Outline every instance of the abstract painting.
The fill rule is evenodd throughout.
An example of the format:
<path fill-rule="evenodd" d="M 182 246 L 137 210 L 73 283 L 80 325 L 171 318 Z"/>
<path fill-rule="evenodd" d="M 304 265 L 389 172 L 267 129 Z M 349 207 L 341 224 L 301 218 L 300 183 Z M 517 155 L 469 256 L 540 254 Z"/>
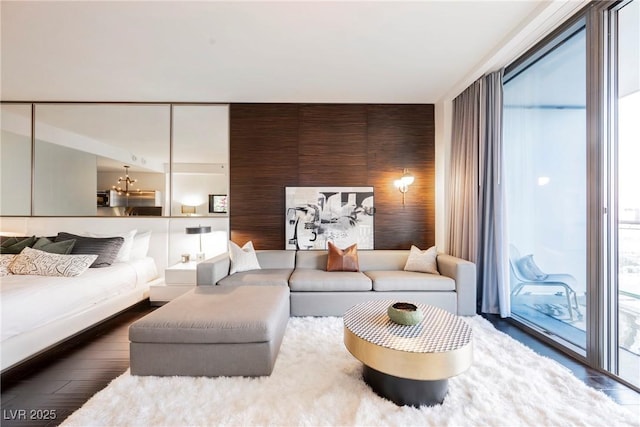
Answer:
<path fill-rule="evenodd" d="M 373 187 L 285 187 L 285 248 L 297 250 L 322 250 L 327 249 L 327 242 L 331 242 L 341 248 L 345 248 L 355 243 L 359 249 L 374 249 L 374 196 Z"/>

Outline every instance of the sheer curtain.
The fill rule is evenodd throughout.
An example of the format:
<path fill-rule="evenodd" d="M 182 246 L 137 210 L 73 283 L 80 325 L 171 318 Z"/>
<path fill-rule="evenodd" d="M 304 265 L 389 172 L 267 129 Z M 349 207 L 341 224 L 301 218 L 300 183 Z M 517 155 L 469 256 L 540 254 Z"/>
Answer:
<path fill-rule="evenodd" d="M 510 316 L 509 278 L 506 227 L 506 211 L 504 197 L 502 135 L 502 70 L 484 76 L 476 81 L 453 101 L 453 120 L 448 212 L 448 253 L 476 263 L 478 282 L 478 305 L 481 312 L 499 314 L 503 317 Z"/>

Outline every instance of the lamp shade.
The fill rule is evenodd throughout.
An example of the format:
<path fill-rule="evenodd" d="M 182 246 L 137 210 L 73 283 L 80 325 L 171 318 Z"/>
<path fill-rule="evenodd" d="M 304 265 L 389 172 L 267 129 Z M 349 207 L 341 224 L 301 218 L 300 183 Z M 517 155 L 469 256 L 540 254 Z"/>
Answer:
<path fill-rule="evenodd" d="M 403 175 L 400 180 L 402 183 L 403 184 L 408 186 L 409 185 L 413 184 L 414 180 L 414 176 L 411 174 L 405 169 L 405 173 Z"/>
<path fill-rule="evenodd" d="M 196 212 L 196 206 L 186 205 L 181 205 L 181 213 L 186 214 L 195 214 Z"/>
<path fill-rule="evenodd" d="M 198 226 L 196 227 L 186 227 L 186 234 L 201 234 L 210 233 L 211 231 L 211 226 Z"/>

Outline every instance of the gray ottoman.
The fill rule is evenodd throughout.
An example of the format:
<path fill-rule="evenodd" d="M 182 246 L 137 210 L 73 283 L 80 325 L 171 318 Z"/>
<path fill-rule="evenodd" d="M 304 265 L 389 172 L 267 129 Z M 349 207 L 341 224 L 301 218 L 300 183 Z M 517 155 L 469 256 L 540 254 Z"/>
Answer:
<path fill-rule="evenodd" d="M 235 287 L 199 286 L 135 322 L 129 327 L 131 375 L 174 376 L 265 376 L 271 374 L 282 340 L 289 317 L 289 289 L 285 286 L 241 286 Z"/>

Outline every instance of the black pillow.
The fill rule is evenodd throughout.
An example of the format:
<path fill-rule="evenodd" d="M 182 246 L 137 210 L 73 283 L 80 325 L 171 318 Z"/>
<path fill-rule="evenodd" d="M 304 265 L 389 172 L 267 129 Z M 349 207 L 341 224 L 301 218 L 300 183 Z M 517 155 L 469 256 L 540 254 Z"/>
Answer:
<path fill-rule="evenodd" d="M 46 237 L 40 237 L 35 243 L 32 248 L 35 249 L 50 253 L 67 255 L 65 254 L 71 254 L 76 241 L 75 239 L 66 240 L 58 242 L 55 242 L 50 239 Z"/>
<path fill-rule="evenodd" d="M 124 237 L 95 238 L 76 235 L 64 232 L 59 232 L 55 240 L 57 242 L 72 240 L 76 241 L 73 247 L 71 254 L 79 254 L 98 255 L 98 257 L 90 267 L 91 268 L 109 267 L 116 259 L 119 251 L 124 242 Z"/>
<path fill-rule="evenodd" d="M 37 239 L 34 235 L 30 237 L 11 237 L 4 239 L 0 245 L 0 254 L 18 254 L 26 247 L 31 247 L 35 243 Z"/>

